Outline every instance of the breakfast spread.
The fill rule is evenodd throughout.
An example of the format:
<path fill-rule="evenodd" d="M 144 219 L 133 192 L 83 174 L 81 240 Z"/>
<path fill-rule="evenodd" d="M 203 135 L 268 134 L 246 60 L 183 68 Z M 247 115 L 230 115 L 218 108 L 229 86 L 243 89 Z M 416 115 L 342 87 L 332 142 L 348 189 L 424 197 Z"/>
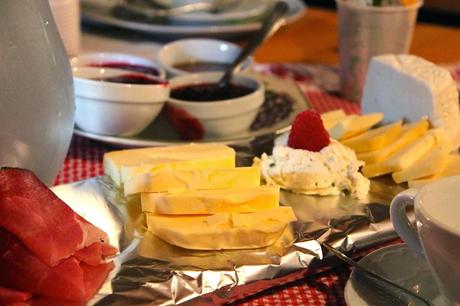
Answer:
<path fill-rule="evenodd" d="M 61 305 L 67 303 L 88 301 L 99 289 L 109 273 L 114 267 L 113 263 L 106 261 L 105 257 L 117 254 L 117 249 L 109 245 L 106 233 L 93 225 L 75 213 L 50 190 L 32 173 L 26 170 L 13 168 L 1 168 L 0 173 L 0 240 L 0 305 L 5 298 L 9 303 L 20 302 L 25 302 L 31 298 L 40 300 L 45 305 Z"/>
<path fill-rule="evenodd" d="M 140 196 L 141 207 L 146 216 L 147 227 L 149 231 L 166 242 L 186 249 L 207 250 L 260 248 L 273 244 L 283 233 L 290 222 L 296 220 L 292 207 L 279 207 L 279 188 L 274 186 L 260 186 L 260 167 L 235 167 L 235 151 L 228 146 L 217 144 L 192 144 L 159 148 L 134 149 L 110 152 L 104 156 L 105 173 L 114 181 L 117 188 L 122 189 L 125 196 Z"/>
<path fill-rule="evenodd" d="M 279 185 L 283 188 L 296 192 L 315 195 L 337 195 L 344 191 L 350 192 L 353 197 L 362 198 L 366 196 L 369 190 L 369 181 L 358 170 L 365 164 L 358 160 L 354 152 L 334 139 L 330 138 L 322 123 L 321 117 L 313 111 L 305 111 L 297 116 L 293 124 L 287 144 L 281 144 L 275 145 L 272 155 L 263 154 L 260 159 L 256 159 L 255 163 L 260 165 L 263 179 L 269 184 Z M 353 129 L 355 125 L 350 125 Z"/>

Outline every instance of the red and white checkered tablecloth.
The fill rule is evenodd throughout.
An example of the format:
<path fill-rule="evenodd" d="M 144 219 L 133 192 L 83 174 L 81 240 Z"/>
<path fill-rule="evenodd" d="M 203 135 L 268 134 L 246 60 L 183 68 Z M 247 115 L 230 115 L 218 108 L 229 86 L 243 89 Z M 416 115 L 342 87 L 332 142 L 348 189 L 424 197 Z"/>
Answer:
<path fill-rule="evenodd" d="M 343 290 L 351 269 L 346 266 L 342 265 L 334 268 L 306 276 L 302 278 L 280 286 L 276 286 L 256 294 L 234 302 L 234 305 L 338 305 L 345 305 Z M 321 112 L 338 108 L 342 108 L 348 113 L 359 113 L 359 106 L 344 100 L 335 95 L 338 91 L 339 80 L 335 68 L 322 66 L 309 66 L 289 64 L 268 64 L 259 66 L 255 68 L 262 73 L 268 73 L 276 75 L 282 78 L 289 78 L 295 81 L 302 90 L 313 108 Z M 102 157 L 105 152 L 117 149 L 103 143 L 76 136 L 74 136 L 65 162 L 55 181 L 56 185 L 73 182 L 103 174 L 102 163 Z M 460 65 L 450 69 L 454 78 L 460 84 Z"/>

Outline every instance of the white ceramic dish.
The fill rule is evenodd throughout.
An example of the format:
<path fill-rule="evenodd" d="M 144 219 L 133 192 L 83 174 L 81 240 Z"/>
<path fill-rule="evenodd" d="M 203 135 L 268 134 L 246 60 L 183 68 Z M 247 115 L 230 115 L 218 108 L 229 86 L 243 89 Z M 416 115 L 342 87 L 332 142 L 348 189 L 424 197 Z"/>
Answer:
<path fill-rule="evenodd" d="M 166 69 L 168 76 L 176 76 L 190 73 L 180 69 L 174 65 L 189 63 L 211 62 L 212 63 L 231 63 L 231 61 L 237 57 L 241 50 L 241 48 L 235 44 L 226 41 L 213 39 L 184 39 L 174 41 L 163 46 L 159 51 L 158 56 L 158 60 L 162 66 Z M 249 57 L 240 67 L 240 71 L 246 71 L 250 69 L 253 63 L 252 57 Z"/>
<path fill-rule="evenodd" d="M 250 73 L 250 75 L 260 80 L 265 84 L 265 88 L 279 94 L 285 93 L 291 97 L 294 103 L 292 112 L 288 117 L 268 127 L 254 130 L 249 129 L 236 135 L 225 137 L 206 137 L 198 142 L 213 142 L 229 144 L 244 144 L 254 140 L 260 137 L 271 137 L 282 133 L 290 129 L 290 125 L 296 114 L 308 108 L 309 104 L 301 91 L 293 81 L 288 79 L 281 79 L 274 76 L 254 73 Z M 100 141 L 112 145 L 122 147 L 134 147 L 159 146 L 188 143 L 188 141 L 182 140 L 179 137 L 170 126 L 162 112 L 149 126 L 139 134 L 134 136 L 110 136 L 84 131 L 77 126 L 74 131 L 75 134 L 88 138 Z"/>
<path fill-rule="evenodd" d="M 205 101 L 188 101 L 170 97 L 167 103 L 169 107 L 173 107 L 176 111 L 185 112 L 189 116 L 196 119 L 202 125 L 205 135 L 213 137 L 222 137 L 236 135 L 248 129 L 255 118 L 260 107 L 264 101 L 264 97 L 265 91 L 263 83 L 256 79 L 247 76 L 235 75 L 232 79 L 232 84 L 243 86 L 253 90 L 248 94 L 243 96 L 225 100 Z M 194 85 L 218 83 L 223 73 L 215 72 L 206 72 L 208 73 L 190 74 L 175 77 L 170 80 L 170 86 L 171 96 L 174 89 Z"/>
<path fill-rule="evenodd" d="M 96 52 L 92 53 L 83 53 L 71 58 L 70 61 L 72 67 L 87 67 L 91 65 L 114 64 L 119 64 L 138 65 L 143 66 L 150 67 L 154 69 L 158 72 L 157 76 L 164 79 L 166 77 L 166 73 L 164 69 L 157 63 L 146 58 L 140 56 L 123 53 L 103 52 Z"/>
<path fill-rule="evenodd" d="M 160 84 L 150 85 L 145 85 L 105 82 L 96 79 L 119 76 L 127 74 L 125 70 L 101 68 L 101 69 L 82 67 L 73 67 L 75 95 L 76 108 L 75 119 L 76 124 L 83 130 L 93 133 L 108 135 L 135 135 L 141 131 L 158 115 L 169 95 L 169 86 L 163 80 L 159 79 Z"/>
<path fill-rule="evenodd" d="M 363 266 L 376 273 L 387 278 L 404 287 L 416 292 L 426 299 L 433 302 L 434 306 L 443 306 L 445 305 L 436 286 L 433 276 L 424 260 L 416 257 L 405 244 L 399 244 L 383 248 L 373 252 L 363 258 L 360 262 Z M 386 303 L 391 306 L 388 301 L 383 301 L 380 291 L 362 281 L 361 282 L 353 271 L 346 285 L 344 295 L 347 305 L 352 306 L 371 306 L 384 305 L 381 303 Z"/>
<path fill-rule="evenodd" d="M 257 31 L 261 26 L 261 22 L 255 18 L 251 18 L 224 23 L 208 23 L 202 24 L 198 23 L 186 24 L 179 24 L 172 22 L 167 22 L 160 20 L 156 23 L 150 22 L 150 23 L 120 19 L 111 14 L 112 5 L 94 5 L 93 1 L 102 2 L 102 0 L 85 0 L 82 4 L 82 16 L 83 22 L 93 25 L 107 25 L 125 29 L 133 30 L 150 34 L 155 34 L 157 38 L 162 38 L 170 40 L 173 38 L 189 36 L 190 35 L 212 37 L 231 37 L 240 36 Z M 294 22 L 304 15 L 305 4 L 300 0 L 284 0 L 290 7 L 286 21 L 288 23 Z"/>

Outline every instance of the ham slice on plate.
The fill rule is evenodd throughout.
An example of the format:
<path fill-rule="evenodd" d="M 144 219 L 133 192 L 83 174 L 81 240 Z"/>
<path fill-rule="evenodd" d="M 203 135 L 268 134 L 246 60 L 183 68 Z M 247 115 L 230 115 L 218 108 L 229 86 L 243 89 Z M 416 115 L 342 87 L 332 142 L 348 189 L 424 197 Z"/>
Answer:
<path fill-rule="evenodd" d="M 14 298 L 13 302 L 17 305 L 60 305 L 64 303 L 54 304 L 48 301 L 66 300 L 65 305 L 72 305 L 76 302 L 84 302 L 90 299 L 98 290 L 113 267 L 113 262 L 106 262 L 105 257 L 116 254 L 117 249 L 107 243 L 107 235 L 101 230 L 88 222 L 74 212 L 30 172 L 23 169 L 1 168 L 0 176 L 0 285 L 8 288 L 0 288 L 0 305 L 10 305 L 10 302 L 2 304 L 2 299 Z M 35 296 L 30 299 L 29 292 Z"/>
<path fill-rule="evenodd" d="M 32 252 L 44 262 L 51 266 L 55 265 L 60 261 L 72 255 L 75 251 L 97 242 L 103 242 L 107 240 L 107 235 L 101 230 L 79 216 L 59 198 L 31 172 L 20 169 L 8 168 L 3 168 L 0 172 L 0 217 L 0 226 L 17 236 Z"/>

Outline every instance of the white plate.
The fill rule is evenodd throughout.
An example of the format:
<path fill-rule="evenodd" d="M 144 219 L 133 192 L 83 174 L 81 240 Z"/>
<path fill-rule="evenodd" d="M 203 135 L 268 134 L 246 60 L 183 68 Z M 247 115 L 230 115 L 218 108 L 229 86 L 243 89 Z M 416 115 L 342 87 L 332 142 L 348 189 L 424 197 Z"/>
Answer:
<path fill-rule="evenodd" d="M 147 23 L 121 19 L 110 14 L 111 6 L 90 5 L 93 0 L 85 0 L 82 6 L 82 17 L 84 22 L 95 24 L 100 24 L 152 34 L 170 39 L 180 37 L 193 35 L 194 36 L 220 37 L 239 36 L 253 32 L 259 29 L 261 25 L 260 20 L 254 20 L 254 17 L 246 19 L 238 19 L 228 23 L 211 23 L 207 22 L 201 25 L 192 23 L 188 24 L 177 24 L 176 22 L 164 23 L 160 21 L 156 23 Z M 305 6 L 301 0 L 284 0 L 290 7 L 286 22 L 290 23 L 302 17 L 305 10 Z"/>
<path fill-rule="evenodd" d="M 241 134 L 222 138 L 207 138 L 197 142 L 215 142 L 229 144 L 245 144 L 257 138 L 266 136 L 270 137 L 278 135 L 287 131 L 290 129 L 290 125 L 296 114 L 308 108 L 309 105 L 304 95 L 295 83 L 291 80 L 278 78 L 274 76 L 258 74 L 253 72 L 249 74 L 263 81 L 267 90 L 272 90 L 278 93 L 285 93 L 292 97 L 294 101 L 293 110 L 287 118 L 273 125 L 273 126 L 252 131 L 249 130 Z M 108 144 L 125 147 L 161 146 L 184 143 L 188 143 L 190 141 L 181 140 L 168 124 L 165 117 L 160 114 L 146 129 L 139 134 L 134 136 L 109 136 L 83 131 L 76 126 L 73 132 L 77 135 L 104 142 Z"/>
<path fill-rule="evenodd" d="M 445 305 L 443 302 L 433 277 L 424 259 L 416 258 L 404 243 L 383 248 L 373 252 L 361 259 L 360 263 L 365 267 L 379 275 L 383 276 L 404 287 L 417 293 L 437 306 Z M 354 270 L 346 284 L 344 295 L 347 305 L 352 306 L 365 306 L 390 305 L 388 300 L 382 300 L 383 296 L 380 291 L 359 279 Z"/>

